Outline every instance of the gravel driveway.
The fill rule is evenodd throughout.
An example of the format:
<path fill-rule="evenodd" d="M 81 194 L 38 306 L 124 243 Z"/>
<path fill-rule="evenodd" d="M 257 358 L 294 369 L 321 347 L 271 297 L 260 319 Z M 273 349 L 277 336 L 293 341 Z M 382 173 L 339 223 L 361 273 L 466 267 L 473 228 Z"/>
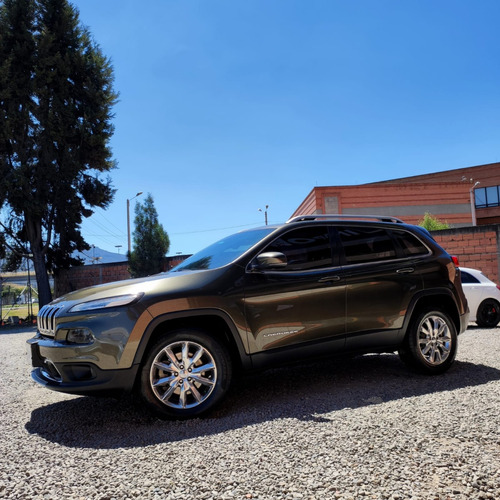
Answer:
<path fill-rule="evenodd" d="M 500 328 L 485 330 L 472 327 L 460 337 L 458 360 L 447 374 L 433 378 L 410 373 L 395 355 L 372 355 L 344 361 L 328 361 L 278 369 L 238 379 L 224 403 L 210 418 L 181 422 L 163 422 L 146 414 L 129 400 L 98 399 L 63 395 L 40 388 L 29 377 L 30 368 L 25 342 L 34 332 L 0 331 L 1 364 L 0 455 L 0 498 L 19 499 L 239 499 L 500 499 Z"/>

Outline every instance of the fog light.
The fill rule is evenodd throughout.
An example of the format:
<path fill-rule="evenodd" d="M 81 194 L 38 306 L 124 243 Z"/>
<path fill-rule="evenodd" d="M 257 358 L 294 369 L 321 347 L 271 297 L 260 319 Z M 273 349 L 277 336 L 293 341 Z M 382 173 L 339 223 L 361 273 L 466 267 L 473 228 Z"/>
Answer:
<path fill-rule="evenodd" d="M 85 328 L 79 328 L 75 329 L 72 329 L 68 331 L 67 337 L 67 341 L 72 343 L 83 344 L 88 344 L 93 342 L 94 338 L 91 331 Z"/>
<path fill-rule="evenodd" d="M 96 377 L 91 367 L 87 365 L 64 365 L 64 370 L 68 376 L 71 380 L 76 381 L 90 380 Z"/>

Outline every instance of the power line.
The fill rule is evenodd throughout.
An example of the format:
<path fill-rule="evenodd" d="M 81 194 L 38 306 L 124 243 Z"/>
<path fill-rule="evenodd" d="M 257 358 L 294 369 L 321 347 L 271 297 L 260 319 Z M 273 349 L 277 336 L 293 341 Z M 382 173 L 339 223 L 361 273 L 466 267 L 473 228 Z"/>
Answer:
<path fill-rule="evenodd" d="M 224 230 L 235 229 L 244 227 L 257 226 L 262 224 L 260 223 L 252 223 L 250 224 L 246 224 L 242 225 L 232 226 L 221 228 L 206 229 L 202 230 L 193 231 L 176 233 L 172 233 L 172 235 L 185 235 L 201 233 L 208 232 L 220 231 Z"/>
<path fill-rule="evenodd" d="M 126 234 L 123 230 L 119 228 L 111 221 L 104 216 L 104 210 L 100 208 L 100 209 L 95 212 L 95 214 L 101 216 L 106 222 L 112 226 L 118 231 L 119 231 L 121 235 L 126 236 Z"/>

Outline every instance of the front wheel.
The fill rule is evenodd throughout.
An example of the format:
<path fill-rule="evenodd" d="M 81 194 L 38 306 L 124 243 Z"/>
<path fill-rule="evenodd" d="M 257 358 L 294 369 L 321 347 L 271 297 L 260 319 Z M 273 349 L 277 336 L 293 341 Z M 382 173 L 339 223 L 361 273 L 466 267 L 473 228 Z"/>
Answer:
<path fill-rule="evenodd" d="M 449 316 L 445 312 L 438 310 L 434 310 L 421 312 L 411 324 L 403 346 L 399 352 L 401 359 L 413 368 L 421 372 L 429 374 L 437 374 L 445 372 L 451 365 L 454 361 L 457 349 L 457 335 L 455 325 Z"/>
<path fill-rule="evenodd" d="M 476 322 L 479 327 L 489 328 L 493 328 L 497 326 L 500 321 L 500 306 L 498 302 L 493 299 L 487 299 L 481 303 L 478 309 Z"/>
<path fill-rule="evenodd" d="M 198 330 L 179 330 L 162 336 L 149 351 L 141 371 L 140 390 L 143 400 L 152 411 L 162 417 L 181 419 L 198 416 L 210 410 L 223 398 L 229 387 L 231 379 L 231 359 L 225 347 L 206 333 Z"/>

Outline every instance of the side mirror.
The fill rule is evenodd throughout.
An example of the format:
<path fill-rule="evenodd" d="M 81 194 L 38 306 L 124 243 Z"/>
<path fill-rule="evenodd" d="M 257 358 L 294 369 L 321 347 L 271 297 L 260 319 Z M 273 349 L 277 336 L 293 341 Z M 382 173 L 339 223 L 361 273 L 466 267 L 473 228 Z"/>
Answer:
<path fill-rule="evenodd" d="M 253 268 L 258 270 L 265 269 L 278 269 L 283 268 L 287 266 L 287 257 L 283 253 L 279 252 L 265 252 L 258 255 L 255 259 Z"/>

